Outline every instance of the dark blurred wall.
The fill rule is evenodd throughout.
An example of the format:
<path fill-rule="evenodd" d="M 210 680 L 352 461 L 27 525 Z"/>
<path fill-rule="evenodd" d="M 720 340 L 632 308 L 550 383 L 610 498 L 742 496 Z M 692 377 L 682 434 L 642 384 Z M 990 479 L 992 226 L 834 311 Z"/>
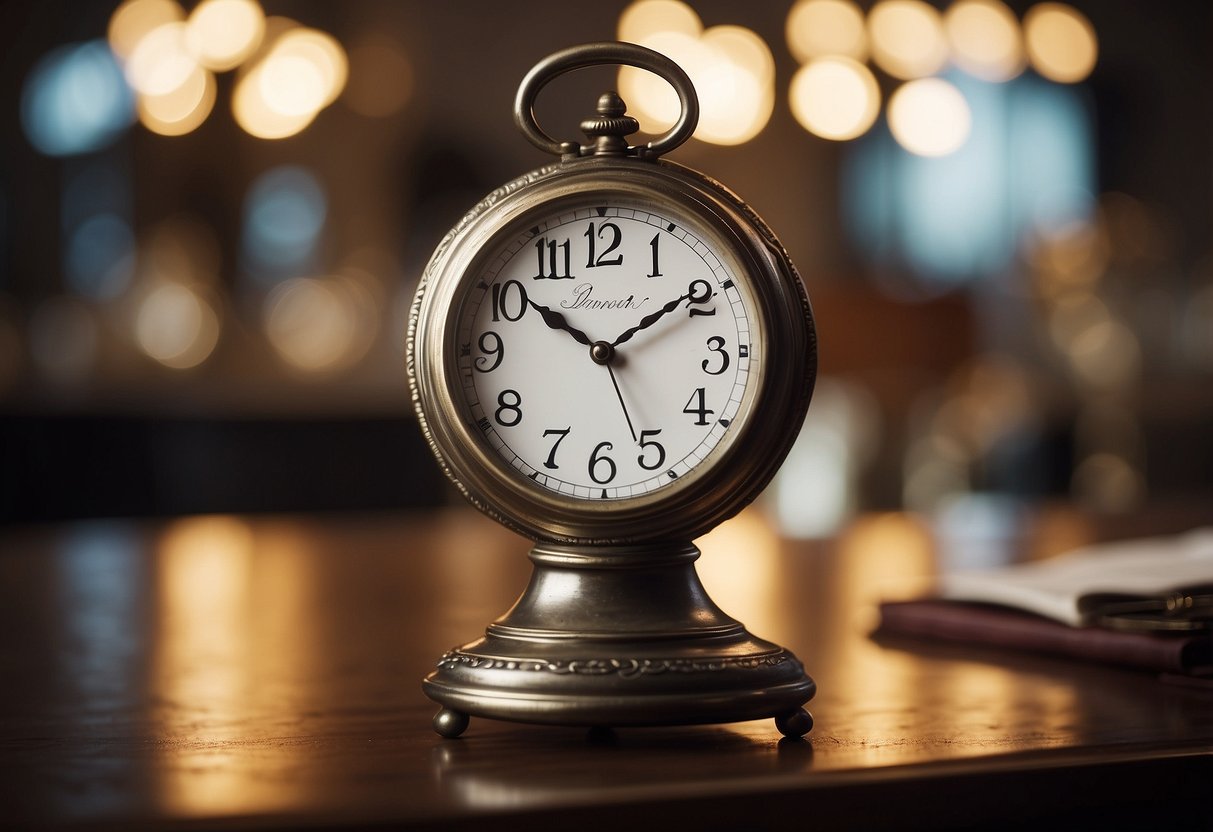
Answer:
<path fill-rule="evenodd" d="M 267 15 L 285 15 L 333 34 L 347 49 L 376 36 L 397 43 L 410 64 L 409 78 L 376 78 L 369 83 L 410 85 L 406 106 L 389 116 L 369 119 L 337 100 L 303 133 L 280 141 L 252 139 L 230 117 L 234 75 L 220 74 L 216 109 L 199 129 L 180 137 L 160 137 L 137 125 L 90 158 L 51 159 L 33 149 L 15 116 L 28 72 L 43 55 L 60 44 L 103 37 L 114 3 L 12 0 L 0 6 L 0 94 L 9 117 L 0 122 L 0 321 L 15 333 L 0 364 L 0 520 L 96 514 L 434 504 L 447 494 L 412 424 L 402 362 L 405 315 L 412 288 L 435 243 L 465 209 L 498 184 L 548 161 L 515 130 L 510 112 L 518 82 L 547 53 L 575 43 L 612 39 L 624 1 L 573 5 L 566 2 L 264 2 Z M 882 426 L 864 488 L 866 505 L 898 505 L 910 412 L 923 391 L 945 383 L 990 341 L 967 288 L 912 302 L 884 295 L 843 225 L 838 170 L 851 145 L 820 140 L 798 127 L 782 93 L 797 66 L 782 35 L 790 2 L 749 3 L 707 0 L 693 4 L 707 26 L 732 22 L 752 28 L 772 47 L 779 97 L 767 128 L 739 148 L 690 142 L 675 154 L 679 162 L 708 172 L 744 196 L 780 235 L 807 280 L 822 334 L 822 373 L 855 381 L 870 392 Z M 1208 2 L 1077 2 L 1100 34 L 1100 59 L 1088 83 L 1096 116 L 1099 189 L 1130 194 L 1150 209 L 1163 250 L 1138 277 L 1173 298 L 1212 278 L 1209 233 L 1213 225 L 1213 122 L 1206 85 L 1212 76 Z M 187 371 L 161 366 L 134 348 L 125 333 L 130 310 L 92 309 L 96 353 L 87 367 L 47 374 L 34 359 L 27 337 L 46 301 L 66 294 L 62 265 L 64 183 L 87 163 L 99 160 L 129 176 L 134 228 L 141 240 L 166 219 L 186 215 L 211 231 L 218 263 L 209 294 L 222 317 L 222 334 L 207 361 Z M 337 369 L 312 372 L 284 363 L 262 332 L 264 287 L 250 284 L 241 256 L 242 211 L 251 181 L 283 163 L 317 172 L 327 189 L 328 212 L 319 259 L 328 269 L 355 268 L 364 276 L 377 327 L 363 354 Z M 1149 476 L 1158 494 L 1191 495 L 1213 489 L 1213 445 L 1202 430 L 1213 414 L 1206 369 L 1147 352 L 1146 384 L 1129 405 L 1149 417 L 1141 434 L 1155 444 Z M 570 138 L 602 90 L 615 86 L 611 69 L 593 69 L 553 83 L 543 94 L 537 115 L 550 132 Z M 1026 330 L 1039 323 L 1022 316 L 1011 326 Z M 1191 444 L 1186 453 L 1173 449 L 1174 435 Z M 113 499 L 94 499 L 110 483 Z M 1033 4 L 1012 2 L 1020 17 Z M 895 82 L 880 76 L 886 95 Z"/>

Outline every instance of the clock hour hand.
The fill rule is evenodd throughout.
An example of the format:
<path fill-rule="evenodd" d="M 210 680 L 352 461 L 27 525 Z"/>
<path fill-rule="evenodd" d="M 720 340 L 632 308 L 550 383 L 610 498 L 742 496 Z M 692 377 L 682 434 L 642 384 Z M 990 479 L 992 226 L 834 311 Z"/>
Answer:
<path fill-rule="evenodd" d="M 563 314 L 557 311 L 536 303 L 528 297 L 528 303 L 541 317 L 546 325 L 553 329 L 566 331 L 579 343 L 589 346 L 592 342 L 586 334 L 569 323 Z"/>
<path fill-rule="evenodd" d="M 612 347 L 618 346 L 632 338 L 635 334 L 657 322 L 662 317 L 675 309 L 681 302 L 690 298 L 691 294 L 689 292 L 668 302 L 656 311 L 642 318 L 638 324 L 626 330 L 611 343 Z"/>
<path fill-rule="evenodd" d="M 666 303 L 659 309 L 641 319 L 637 325 L 626 330 L 611 343 L 612 348 L 627 341 L 638 332 L 651 326 L 661 318 L 675 309 L 684 301 L 689 301 L 688 305 L 706 303 L 712 296 L 711 286 L 706 280 L 696 279 L 689 284 L 688 292 Z"/>

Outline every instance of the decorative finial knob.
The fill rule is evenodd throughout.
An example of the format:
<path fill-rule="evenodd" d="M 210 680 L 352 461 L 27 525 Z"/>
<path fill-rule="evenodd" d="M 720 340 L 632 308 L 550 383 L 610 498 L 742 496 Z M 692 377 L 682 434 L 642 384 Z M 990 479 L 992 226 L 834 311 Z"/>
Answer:
<path fill-rule="evenodd" d="M 597 115 L 581 121 L 580 128 L 592 142 L 588 150 L 593 155 L 624 155 L 629 148 L 625 137 L 639 130 L 638 120 L 626 115 L 626 105 L 622 98 L 612 90 L 601 94 L 597 104 Z"/>

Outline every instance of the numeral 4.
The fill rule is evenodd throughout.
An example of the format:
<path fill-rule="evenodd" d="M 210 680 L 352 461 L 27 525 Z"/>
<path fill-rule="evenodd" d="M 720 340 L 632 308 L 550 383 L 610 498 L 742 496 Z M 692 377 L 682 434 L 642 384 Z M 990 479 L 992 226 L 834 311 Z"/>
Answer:
<path fill-rule="evenodd" d="M 695 424 L 699 426 L 705 426 L 709 423 L 707 417 L 715 413 L 713 410 L 707 409 L 705 399 L 705 388 L 700 387 L 695 389 L 687 403 L 684 407 L 682 412 L 696 416 Z"/>

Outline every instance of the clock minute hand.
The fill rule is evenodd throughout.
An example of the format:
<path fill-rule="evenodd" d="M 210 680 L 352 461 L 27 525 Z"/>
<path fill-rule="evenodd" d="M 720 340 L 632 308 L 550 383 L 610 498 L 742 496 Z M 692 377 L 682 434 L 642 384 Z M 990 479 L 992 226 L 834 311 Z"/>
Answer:
<path fill-rule="evenodd" d="M 628 411 L 626 405 L 624 398 L 619 385 L 609 361 L 605 365 L 609 374 L 631 434 L 634 442 L 639 442 L 637 435 Z"/>
<path fill-rule="evenodd" d="M 626 330 L 611 343 L 612 347 L 618 346 L 630 339 L 638 332 L 652 325 L 662 317 L 675 309 L 681 302 L 690 298 L 692 293 L 688 292 L 666 303 L 659 309 L 641 319 L 637 325 Z"/>
<path fill-rule="evenodd" d="M 562 313 L 536 303 L 527 297 L 528 304 L 537 311 L 547 326 L 553 329 L 566 331 L 579 343 L 589 346 L 592 342 L 585 333 L 570 324 Z"/>

